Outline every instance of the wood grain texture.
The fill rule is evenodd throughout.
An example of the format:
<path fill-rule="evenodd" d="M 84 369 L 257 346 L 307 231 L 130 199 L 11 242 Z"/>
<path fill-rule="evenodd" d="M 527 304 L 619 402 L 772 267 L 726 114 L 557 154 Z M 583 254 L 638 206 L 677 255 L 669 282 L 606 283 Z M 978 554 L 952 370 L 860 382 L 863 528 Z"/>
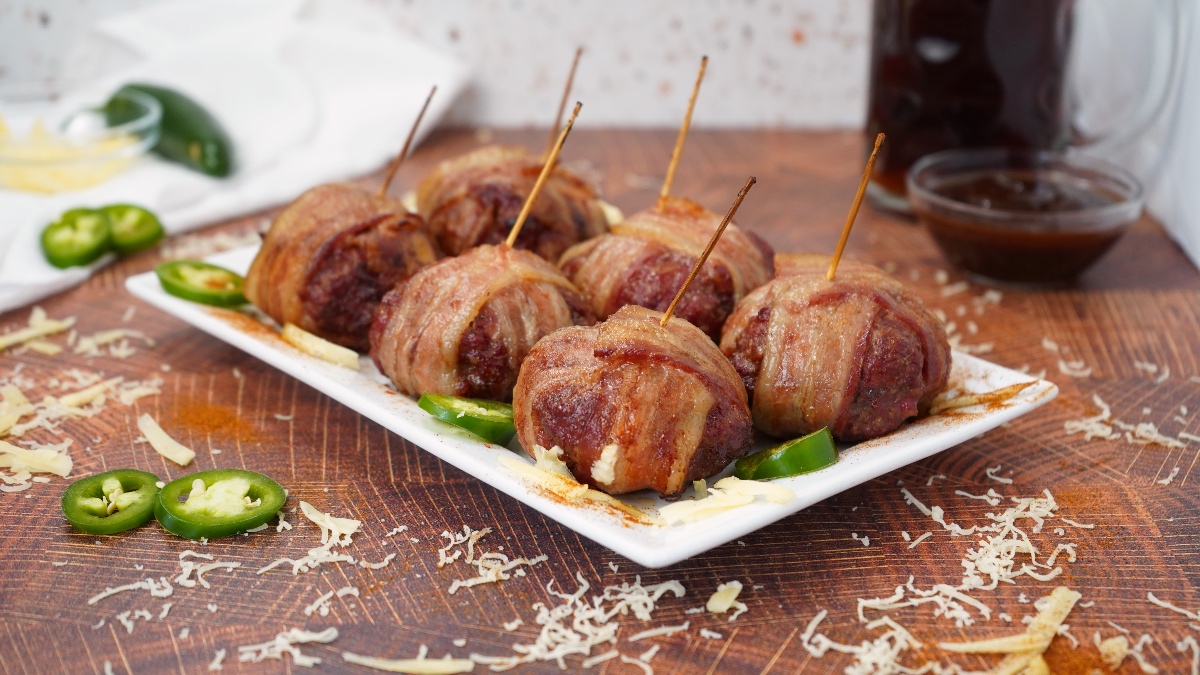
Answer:
<path fill-rule="evenodd" d="M 163 394 L 63 425 L 63 437 L 74 439 L 75 478 L 110 468 L 137 467 L 170 479 L 201 468 L 242 467 L 267 472 L 290 490 L 289 509 L 303 499 L 324 510 L 365 522 L 350 553 L 373 562 L 396 552 L 394 563 L 378 571 L 333 564 L 297 578 L 282 568 L 257 577 L 253 570 L 282 555 L 299 556 L 318 541 L 318 530 L 295 513 L 291 532 L 264 532 L 198 546 L 151 526 L 117 537 L 74 534 L 59 515 L 63 479 L 0 497 L 0 513 L 9 525 L 0 532 L 0 673 L 101 673 L 107 660 L 116 672 L 204 673 L 217 648 L 227 650 L 226 671 L 291 672 L 291 661 L 237 665 L 236 646 L 267 640 L 285 628 L 339 626 L 338 641 L 304 650 L 324 658 L 327 672 L 355 671 L 337 655 L 342 651 L 407 658 L 425 643 L 433 654 L 504 653 L 535 636 L 533 602 L 555 603 L 544 584 L 573 589 L 576 570 L 593 584 L 679 579 L 688 597 L 663 601 L 649 626 L 693 621 L 687 633 L 630 644 L 622 638 L 648 626 L 629 616 L 623 620 L 621 651 L 634 657 L 656 643 L 663 648 L 651 663 L 657 673 L 775 673 L 841 671 L 851 659 L 832 652 L 817 661 L 804 650 L 799 635 L 819 609 L 830 610 L 822 631 L 847 644 L 875 637 L 855 619 L 856 598 L 888 595 L 912 574 L 919 586 L 959 580 L 968 538 L 953 537 L 902 501 L 899 480 L 927 504 L 942 504 L 952 520 L 969 525 L 996 508 L 955 495 L 955 490 L 1034 496 L 1048 488 L 1063 507 L 1059 514 L 1096 528 L 1067 530 L 1062 540 L 1078 542 L 1079 558 L 1060 578 L 1096 605 L 1075 610 L 1068 620 L 1079 648 L 1059 637 L 1047 655 L 1054 672 L 1085 672 L 1100 665 L 1091 634 L 1115 635 L 1107 620 L 1155 638 L 1145 655 L 1164 672 L 1186 672 L 1191 661 L 1174 644 L 1190 632 L 1185 619 L 1147 603 L 1146 591 L 1191 609 L 1200 608 L 1199 442 L 1175 450 L 1065 435 L 1063 421 L 1096 413 L 1091 396 L 1099 394 L 1125 422 L 1153 421 L 1165 434 L 1200 433 L 1200 359 L 1200 277 L 1155 223 L 1145 219 L 1073 288 L 1041 293 L 1005 291 L 1001 302 L 976 312 L 979 285 L 945 298 L 935 271 L 948 270 L 950 285 L 960 280 L 917 226 L 863 210 L 846 256 L 889 266 L 959 327 L 966 344 L 993 343 L 986 358 L 1007 366 L 1043 370 L 1063 389 L 1059 399 L 1022 419 L 928 459 L 853 489 L 735 542 L 662 571 L 646 571 L 480 483 L 289 377 L 128 296 L 124 278 L 153 268 L 161 252 L 142 253 L 100 272 L 83 286 L 41 303 L 53 317 L 77 315 L 81 335 L 117 327 L 138 329 L 157 342 L 126 359 L 0 354 L 0 379 L 20 372 L 40 384 L 73 367 L 136 380 L 161 377 Z M 761 131 L 695 132 L 690 136 L 674 191 L 720 212 L 750 174 L 759 179 L 736 219 L 784 251 L 831 251 L 861 170 L 864 142 L 858 134 Z M 653 204 L 674 132 L 579 130 L 564 149 L 564 163 L 598 181 L 608 199 L 629 213 Z M 439 533 L 465 525 L 495 529 L 485 542 L 510 554 L 550 556 L 522 578 L 447 594 L 451 581 L 466 576 L 466 567 L 436 568 Z M 1014 618 L 1012 625 L 996 618 L 960 630 L 925 606 L 892 614 L 928 646 L 906 659 L 947 658 L 931 644 L 1019 631 L 1021 616 L 1034 613 L 1018 596 L 1041 597 L 1056 584 L 1024 580 L 977 597 Z M 87 606 L 86 599 L 106 587 L 177 574 L 177 553 L 189 547 L 244 566 L 208 574 L 210 590 L 181 588 L 163 601 L 134 591 Z M 401 169 L 392 192 L 406 192 L 435 162 L 477 146 L 477 133 L 439 132 Z M 199 456 L 186 472 L 155 455 L 138 437 L 135 419 L 146 411 Z M 684 614 L 730 578 L 743 581 L 748 612 L 731 625 L 721 616 Z M 333 599 L 328 617 L 306 617 L 302 610 L 322 593 L 347 585 L 359 587 L 362 596 Z M 1061 375 L 1045 336 L 1094 369 L 1090 378 Z M 166 619 L 137 622 L 131 635 L 113 617 L 124 610 L 146 609 L 157 617 L 164 601 L 174 603 Z M 268 212 L 216 226 L 238 234 L 265 227 Z M 497 139 L 539 146 L 543 130 L 496 132 Z M 1134 366 L 1139 360 L 1171 368 L 1164 383 Z M 0 329 L 26 321 L 28 309 L 0 316 Z M 637 668 L 612 660 L 595 671 L 632 674 Z M 935 534 L 912 550 L 900 532 Z M 1011 486 L 989 480 L 984 470 L 998 465 Z M 559 672 L 553 663 L 522 666 L 523 672 Z M 964 667 L 983 668 L 987 658 L 957 657 Z M 521 617 L 526 625 L 508 634 L 500 624 Z M 698 637 L 699 626 L 723 633 L 719 641 Z M 399 524 L 410 528 L 400 536 L 383 536 Z M 1177 466 L 1180 471 L 1169 485 L 1158 484 Z M 131 305 L 138 309 L 128 325 L 121 318 Z M 1140 672 L 1130 660 L 1119 672 Z M 871 537 L 866 548 L 851 533 Z"/>

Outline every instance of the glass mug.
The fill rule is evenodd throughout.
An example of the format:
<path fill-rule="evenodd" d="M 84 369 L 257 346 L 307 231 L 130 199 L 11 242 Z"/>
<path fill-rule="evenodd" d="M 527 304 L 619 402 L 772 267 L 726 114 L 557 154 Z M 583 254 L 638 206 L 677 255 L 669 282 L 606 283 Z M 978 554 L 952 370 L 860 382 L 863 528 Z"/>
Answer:
<path fill-rule="evenodd" d="M 1182 24 L 1180 0 L 1087 2 L 1074 0 L 874 0 L 866 137 L 871 141 L 879 131 L 888 135 L 876 164 L 868 194 L 874 205 L 899 213 L 910 214 L 904 179 L 910 167 L 923 156 L 946 149 L 994 147 L 1038 151 L 1062 151 L 1072 147 L 1113 148 L 1138 137 L 1155 121 L 1178 75 Z M 1080 104 L 1080 39 L 1085 36 L 1077 33 L 1080 10 L 1122 21 L 1121 12 L 1147 21 L 1156 38 L 1120 46 L 1148 62 L 1149 77 L 1142 76 L 1141 92 L 1126 93 L 1123 99 L 1136 101 L 1120 119 L 1099 132 L 1085 130 L 1083 108 Z"/>

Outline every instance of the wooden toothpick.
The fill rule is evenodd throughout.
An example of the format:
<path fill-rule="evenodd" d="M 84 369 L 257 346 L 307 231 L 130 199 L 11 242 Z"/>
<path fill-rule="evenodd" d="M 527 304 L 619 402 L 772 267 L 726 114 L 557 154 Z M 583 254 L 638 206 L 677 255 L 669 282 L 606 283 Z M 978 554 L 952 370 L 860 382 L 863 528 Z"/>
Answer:
<path fill-rule="evenodd" d="M 885 133 L 879 133 L 876 138 L 873 150 L 869 158 L 854 200 L 826 275 L 827 281 L 832 281 L 838 264 L 845 248 L 849 235 L 862 202 L 880 148 L 885 139 Z"/>
<path fill-rule="evenodd" d="M 546 149 L 546 155 L 550 152 L 558 135 L 563 115 L 573 84 L 573 82 L 580 59 L 583 52 L 583 47 L 579 46 L 576 51 L 555 117 L 555 121 L 549 132 Z"/>
<path fill-rule="evenodd" d="M 568 121 L 558 136 L 555 144 L 552 148 L 550 153 L 537 180 L 525 202 L 505 242 L 508 247 L 513 247 L 520 231 L 529 214 L 536 199 L 555 164 L 562 147 L 582 107 L 581 103 L 577 102 Z"/>
<path fill-rule="evenodd" d="M 385 197 L 392 181 L 400 165 L 407 154 L 416 132 L 431 101 L 437 89 L 436 84 L 432 88 L 409 132 L 400 153 L 395 157 L 390 166 L 383 182 L 376 196 L 381 199 Z"/>
<path fill-rule="evenodd" d="M 688 133 L 697 95 L 705 73 L 708 57 L 704 56 L 701 61 L 700 67 L 689 101 L 687 111 L 678 135 L 657 204 L 657 209 L 661 210 L 665 204 L 670 192 L 685 140 Z"/>
<path fill-rule="evenodd" d="M 750 189 L 756 182 L 756 178 L 751 176 L 739 193 L 692 269 L 665 312 L 660 324 L 664 328 L 669 321 L 677 305 L 709 256 Z"/>

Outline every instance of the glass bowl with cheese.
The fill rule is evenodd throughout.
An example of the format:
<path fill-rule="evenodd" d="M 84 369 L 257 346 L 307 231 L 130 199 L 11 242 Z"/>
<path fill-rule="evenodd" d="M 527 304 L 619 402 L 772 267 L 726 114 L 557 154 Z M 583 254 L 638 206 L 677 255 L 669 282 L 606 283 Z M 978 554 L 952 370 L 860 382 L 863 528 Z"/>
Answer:
<path fill-rule="evenodd" d="M 159 139 L 162 108 L 156 99 L 138 92 L 122 92 L 116 96 L 122 96 L 125 109 L 134 111 L 133 117 L 118 125 L 108 127 L 103 106 L 78 109 L 55 122 L 53 114 L 45 117 L 22 114 L 20 109 L 4 110 L 12 117 L 0 117 L 0 189 L 6 189 L 50 194 L 85 188 L 104 182 L 124 170 L 128 165 L 155 145 Z"/>

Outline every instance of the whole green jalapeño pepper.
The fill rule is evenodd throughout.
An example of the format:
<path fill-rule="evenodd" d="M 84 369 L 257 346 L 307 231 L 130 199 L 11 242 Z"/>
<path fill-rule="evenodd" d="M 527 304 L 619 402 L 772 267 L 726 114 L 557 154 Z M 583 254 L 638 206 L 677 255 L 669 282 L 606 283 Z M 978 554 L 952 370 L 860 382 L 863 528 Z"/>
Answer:
<path fill-rule="evenodd" d="M 421 396 L 418 402 L 419 407 L 441 420 L 467 430 L 486 441 L 502 445 L 507 444 L 515 433 L 512 405 L 488 400 L 463 398 L 427 393 Z"/>
<path fill-rule="evenodd" d="M 112 534 L 128 530 L 143 524 L 153 517 L 155 504 L 159 490 L 157 486 L 158 477 L 149 473 L 132 469 L 122 469 L 107 472 L 76 481 L 69 486 L 62 496 L 61 505 L 65 517 L 76 530 L 91 534 Z"/>
<path fill-rule="evenodd" d="M 277 482 L 260 473 L 235 469 L 220 469 L 198 472 L 175 480 L 163 487 L 154 506 L 154 515 L 165 529 L 179 536 L 190 539 L 214 539 L 233 535 L 263 525 L 282 509 L 287 495 Z"/>
<path fill-rule="evenodd" d="M 738 478 L 746 480 L 757 480 L 786 477 L 815 471 L 836 463 L 838 455 L 837 449 L 829 429 L 826 427 L 807 436 L 778 445 L 738 460 L 735 465 L 734 475 Z"/>
<path fill-rule="evenodd" d="M 147 84 L 135 83 L 126 85 L 116 93 L 132 90 L 153 97 L 160 103 L 162 110 L 160 139 L 152 150 L 162 157 L 215 177 L 227 177 L 234 169 L 233 144 L 228 134 L 212 114 L 193 99 L 173 89 Z M 129 121 L 136 114 L 127 98 L 115 94 L 105 105 L 106 121 L 110 127 Z"/>

